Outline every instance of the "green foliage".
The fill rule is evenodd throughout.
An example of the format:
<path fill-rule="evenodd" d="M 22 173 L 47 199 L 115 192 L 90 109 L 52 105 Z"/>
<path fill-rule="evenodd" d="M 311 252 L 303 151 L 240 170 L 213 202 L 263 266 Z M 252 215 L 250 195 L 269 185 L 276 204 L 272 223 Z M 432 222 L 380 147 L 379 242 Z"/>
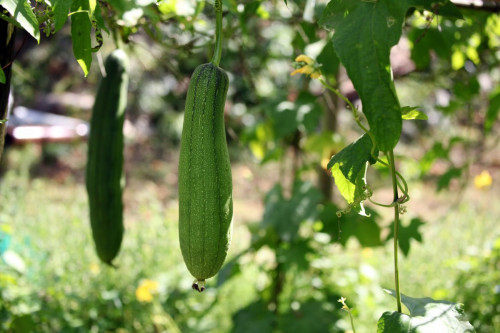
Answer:
<path fill-rule="evenodd" d="M 294 184 L 292 194 L 289 199 L 285 198 L 283 194 L 283 187 L 279 184 L 275 185 L 266 196 L 265 203 L 266 208 L 263 216 L 262 225 L 268 232 L 275 233 L 278 239 L 291 242 L 300 238 L 298 231 L 302 222 L 308 220 L 314 220 L 317 215 L 317 207 L 323 195 L 312 184 L 296 181 Z"/>
<path fill-rule="evenodd" d="M 466 268 L 460 275 L 455 282 L 457 290 L 457 298 L 464 303 L 470 321 L 474 326 L 478 332 L 490 333 L 497 332 L 500 328 L 500 240 L 498 237 L 487 249 L 485 253 L 479 256 L 469 256 L 463 259 Z"/>
<path fill-rule="evenodd" d="M 301 91 L 294 103 L 281 103 L 274 107 L 269 108 L 267 112 L 272 122 L 273 131 L 277 139 L 282 139 L 288 137 L 298 130 L 307 134 L 315 131 L 320 118 L 323 113 L 322 109 L 316 102 L 317 97 L 308 92 Z"/>
<path fill-rule="evenodd" d="M 173 207 L 164 207 L 162 201 L 152 194 L 152 181 L 142 181 L 135 184 L 135 195 L 128 203 L 132 209 L 128 219 L 127 230 L 129 237 L 125 239 L 120 256 L 115 269 L 99 263 L 95 255 L 88 224 L 87 202 L 83 184 L 71 176 L 60 182 L 45 177 L 29 178 L 29 170 L 37 165 L 36 146 L 7 152 L 5 156 L 15 168 L 2 175 L 0 194 L 5 200 L 0 209 L 0 331 L 11 332 L 33 325 L 35 332 L 89 332 L 96 328 L 105 331 L 121 330 L 125 332 L 155 332 L 159 330 L 174 332 L 201 332 L 216 327 L 222 332 L 228 332 L 231 322 L 226 310 L 235 311 L 243 306 L 241 302 L 249 302 L 249 290 L 230 282 L 222 288 L 205 293 L 204 298 L 195 297 L 190 287 L 192 281 L 182 264 L 182 257 L 178 250 L 177 209 Z M 73 153 L 83 154 L 85 146 L 80 144 L 73 147 Z M 152 289 L 141 289 L 145 281 L 153 281 Z M 217 306 L 213 304 L 217 296 L 223 299 Z M 236 302 L 231 301 L 230 295 L 239 294 Z M 251 285 L 249 281 L 242 279 L 237 283 Z M 81 164 L 79 174 L 83 171 Z"/>
<path fill-rule="evenodd" d="M 408 256 L 410 248 L 410 242 L 413 238 L 416 241 L 421 242 L 423 241 L 421 231 L 420 233 L 419 228 L 425 224 L 421 219 L 417 218 L 413 218 L 408 226 L 402 225 L 399 226 L 399 232 L 398 236 L 399 246 L 404 255 Z M 387 235 L 386 241 L 394 237 L 394 222 L 389 226 L 390 232 L 388 236 Z"/>
<path fill-rule="evenodd" d="M 259 268 L 272 279 L 266 280 L 266 286 L 258 292 L 257 300 L 233 314 L 233 332 L 253 332 L 257 331 L 270 332 L 276 331 L 301 332 L 307 330 L 341 332 L 335 325 L 339 318 L 337 303 L 338 296 L 332 293 L 330 288 L 331 282 L 326 273 L 312 267 L 312 261 L 321 256 L 317 247 L 326 247 L 312 223 L 319 217 L 322 195 L 311 183 L 296 180 L 289 197 L 283 194 L 284 190 L 279 184 L 274 186 L 266 196 L 266 205 L 262 220 L 259 224 L 249 225 L 252 232 L 252 242 L 249 249 L 228 262 L 219 275 L 219 283 L 227 283 L 246 271 L 242 263 L 249 259 L 245 256 L 257 258 L 270 251 L 274 254 L 269 257 L 270 263 Z M 312 280 L 316 280 L 317 286 L 311 285 Z"/>

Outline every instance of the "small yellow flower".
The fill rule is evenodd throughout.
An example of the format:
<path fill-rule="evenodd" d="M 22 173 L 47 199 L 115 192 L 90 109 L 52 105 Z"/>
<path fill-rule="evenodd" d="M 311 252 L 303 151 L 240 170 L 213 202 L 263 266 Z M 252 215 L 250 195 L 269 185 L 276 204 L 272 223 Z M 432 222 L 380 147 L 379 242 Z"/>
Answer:
<path fill-rule="evenodd" d="M 490 174 L 487 170 L 483 170 L 481 173 L 481 174 L 475 176 L 474 180 L 474 184 L 477 189 L 487 189 L 491 186 L 492 182 L 492 178 Z"/>
<path fill-rule="evenodd" d="M 140 285 L 137 288 L 135 293 L 136 295 L 136 299 L 140 302 L 152 302 L 153 298 L 153 295 L 157 293 L 158 291 L 158 282 L 153 280 L 148 279 L 144 279 L 146 280 L 141 281 Z"/>
<path fill-rule="evenodd" d="M 303 54 L 300 55 L 295 58 L 295 62 L 304 62 L 309 65 L 310 65 L 314 64 L 314 60 L 311 58 Z"/>
<path fill-rule="evenodd" d="M 98 275 L 100 272 L 100 268 L 98 264 L 94 263 L 92 263 L 89 268 L 91 273 L 94 275 Z"/>
<path fill-rule="evenodd" d="M 293 65 L 295 69 L 291 74 L 292 76 L 298 74 L 304 74 L 316 79 L 320 77 L 321 73 L 320 69 L 321 65 L 316 63 L 313 59 L 307 56 L 302 54 L 302 55 L 297 56 Z"/>

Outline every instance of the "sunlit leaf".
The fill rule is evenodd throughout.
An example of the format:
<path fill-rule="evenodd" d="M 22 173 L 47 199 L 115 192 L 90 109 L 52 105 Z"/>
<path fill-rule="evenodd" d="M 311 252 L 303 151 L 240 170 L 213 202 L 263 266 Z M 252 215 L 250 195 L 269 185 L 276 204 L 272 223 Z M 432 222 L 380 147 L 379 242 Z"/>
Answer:
<path fill-rule="evenodd" d="M 6 77 L 4 72 L 2 68 L 0 66 L 0 83 L 5 84 L 6 82 Z"/>
<path fill-rule="evenodd" d="M 401 294 L 401 302 L 409 309 L 410 315 L 393 311 L 394 312 L 385 312 L 379 320 L 377 327 L 377 333 L 397 333 L 401 332 L 408 333 L 472 333 L 476 331 L 467 320 L 463 309 L 463 305 L 446 301 L 439 301 L 428 298 L 414 298 Z M 385 290 L 392 295 L 395 296 L 395 292 L 391 290 Z"/>
<path fill-rule="evenodd" d="M 0 5 L 4 7 L 20 25 L 24 29 L 40 43 L 40 34 L 37 19 L 30 5 L 30 1 L 18 0 L 0 0 Z"/>
<path fill-rule="evenodd" d="M 368 162 L 372 164 L 375 162 L 371 155 L 372 147 L 371 139 L 368 134 L 365 134 L 355 142 L 349 145 L 332 157 L 327 167 L 330 171 L 335 180 L 336 185 L 344 198 L 348 203 L 352 203 L 357 200 L 363 191 L 362 187 L 367 184 L 364 179 Z"/>
<path fill-rule="evenodd" d="M 419 107 L 404 106 L 406 107 L 402 107 L 401 111 L 402 113 L 402 119 L 407 120 L 428 120 L 428 118 L 426 114 L 416 109 Z"/>

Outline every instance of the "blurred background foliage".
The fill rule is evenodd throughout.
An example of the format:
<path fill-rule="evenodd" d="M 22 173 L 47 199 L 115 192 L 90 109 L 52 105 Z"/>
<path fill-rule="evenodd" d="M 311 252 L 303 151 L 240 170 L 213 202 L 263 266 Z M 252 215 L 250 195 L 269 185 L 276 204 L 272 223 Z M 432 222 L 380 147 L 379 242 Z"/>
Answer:
<path fill-rule="evenodd" d="M 226 126 L 233 171 L 235 210 L 233 240 L 228 261 L 203 294 L 195 294 L 190 288 L 192 281 L 182 261 L 177 238 L 177 158 L 187 86 L 193 69 L 211 58 L 214 26 L 213 7 L 202 1 L 186 0 L 98 1 L 106 27 L 118 34 L 131 58 L 131 66 L 126 138 L 125 240 L 114 270 L 99 264 L 91 241 L 83 177 L 86 153 L 86 142 L 38 143 L 8 146 L 1 162 L 0 189 L 0 318 L 2 332 L 346 332 L 351 328 L 338 298 L 346 297 L 360 332 L 373 332 L 381 313 L 396 306 L 381 288 L 393 288 L 391 213 L 366 204 L 370 217 L 336 213 L 345 207 L 325 167 L 330 157 L 360 135 L 348 109 L 333 95 L 305 76 L 291 76 L 293 58 L 303 53 L 317 60 L 327 81 L 336 86 L 357 105 L 357 97 L 335 55 L 328 34 L 317 25 L 327 1 L 224 1 L 224 50 L 221 65 L 229 74 L 230 84 L 225 113 Z M 500 16 L 489 12 L 462 10 L 465 20 L 444 19 L 428 12 L 409 12 L 401 42 L 391 56 L 401 105 L 418 106 L 430 119 L 404 123 L 402 139 L 396 150 L 401 172 L 409 180 L 412 199 L 403 220 L 400 243 L 403 256 L 400 269 L 403 294 L 461 302 L 478 332 L 500 332 L 500 301 L 499 206 L 493 203 L 499 194 L 500 157 L 497 116 L 500 109 Z M 73 57 L 69 22 L 53 35 L 54 22 L 44 21 L 46 34 L 38 44 L 22 31 L 18 31 L 12 83 L 14 104 L 88 120 L 103 59 L 115 46 L 110 34 L 103 30 L 104 42 L 86 79 Z M 378 201 L 391 201 L 386 171 L 378 168 L 367 175 Z M 50 10 L 50 1 L 37 1 L 36 8 L 40 14 Z"/>

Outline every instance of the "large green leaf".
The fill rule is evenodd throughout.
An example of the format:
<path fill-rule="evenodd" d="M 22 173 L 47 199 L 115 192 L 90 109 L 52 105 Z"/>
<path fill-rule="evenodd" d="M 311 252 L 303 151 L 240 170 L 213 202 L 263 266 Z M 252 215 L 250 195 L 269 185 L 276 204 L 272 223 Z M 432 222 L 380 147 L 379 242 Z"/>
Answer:
<path fill-rule="evenodd" d="M 0 6 L 3 6 L 10 14 L 19 25 L 23 28 L 32 36 L 40 43 L 40 33 L 37 19 L 30 5 L 29 1 L 23 0 L 0 0 Z"/>
<path fill-rule="evenodd" d="M 83 71 L 85 76 L 87 76 L 92 62 L 91 32 L 92 26 L 90 16 L 90 7 L 89 0 L 74 0 L 70 10 L 72 11 L 71 18 L 71 32 L 73 44 L 73 51 L 76 59 Z"/>
<path fill-rule="evenodd" d="M 401 332 L 408 333 L 471 333 L 475 331 L 471 324 L 466 320 L 462 304 L 459 304 L 446 301 L 439 301 L 428 298 L 413 298 L 405 295 L 401 295 L 401 301 L 408 309 L 410 313 L 409 315 L 397 312 L 385 312 L 379 320 L 377 327 L 377 333 L 397 333 Z M 391 295 L 395 296 L 395 291 L 388 291 Z"/>
<path fill-rule="evenodd" d="M 383 151 L 388 151 L 394 148 L 399 140 L 402 127 L 401 110 L 392 79 L 392 74 L 390 62 L 390 50 L 400 39 L 405 16 L 409 8 L 416 6 L 431 9 L 438 4 L 453 16 L 453 6 L 446 1 L 416 0 L 331 0 L 324 11 L 320 23 L 326 29 L 335 30 L 332 39 L 334 48 L 340 60 L 345 67 L 350 78 L 362 101 L 363 110 L 375 138 L 377 147 Z"/>
<path fill-rule="evenodd" d="M 335 49 L 362 101 L 363 109 L 379 149 L 383 151 L 393 150 L 399 140 L 402 127 L 401 110 L 393 83 L 390 62 L 390 49 L 398 42 L 402 32 L 402 26 L 407 8 L 406 1 L 381 0 L 375 1 L 351 0 L 332 0 L 325 9 L 320 24 L 326 28 L 335 30 L 332 40 Z"/>

